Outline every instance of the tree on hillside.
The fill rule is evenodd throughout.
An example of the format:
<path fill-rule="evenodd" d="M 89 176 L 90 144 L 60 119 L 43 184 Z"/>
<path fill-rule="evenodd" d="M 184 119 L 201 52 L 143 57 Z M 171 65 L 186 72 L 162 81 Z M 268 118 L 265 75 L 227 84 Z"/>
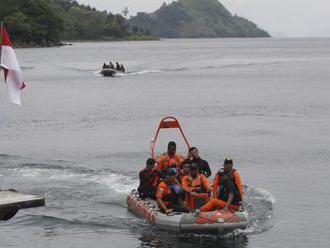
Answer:
<path fill-rule="evenodd" d="M 126 7 L 121 11 L 123 12 L 121 12 L 124 17 L 126 18 L 129 12 L 128 7 Z"/>
<path fill-rule="evenodd" d="M 62 21 L 59 17 L 48 5 L 48 0 L 1 0 L 6 2 L 0 6 L 0 18 L 6 23 L 11 34 L 12 40 L 27 43 L 33 43 L 47 45 L 50 43 L 55 43 L 59 41 L 59 33 L 63 27 Z"/>

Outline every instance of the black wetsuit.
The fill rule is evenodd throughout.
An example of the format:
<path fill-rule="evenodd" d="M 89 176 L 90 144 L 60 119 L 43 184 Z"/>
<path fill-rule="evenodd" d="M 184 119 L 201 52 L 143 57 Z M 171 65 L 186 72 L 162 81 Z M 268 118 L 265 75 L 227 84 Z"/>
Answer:
<path fill-rule="evenodd" d="M 239 205 L 242 200 L 238 188 L 235 183 L 231 180 L 227 180 L 225 181 L 220 183 L 219 186 L 219 199 L 227 202 L 229 197 L 229 193 L 233 193 L 234 197 L 231 204 L 234 205 Z"/>
<path fill-rule="evenodd" d="M 155 199 L 156 191 L 155 186 L 154 188 L 153 183 L 154 179 L 155 181 L 156 173 L 152 171 L 148 171 L 145 167 L 145 169 L 141 170 L 139 174 L 140 184 L 138 188 L 138 190 L 139 194 L 142 199 L 149 198 Z"/>
<path fill-rule="evenodd" d="M 192 164 L 192 163 L 196 164 L 197 167 L 200 173 L 204 174 L 206 177 L 210 177 L 212 173 L 208 163 L 207 161 L 199 157 L 198 159 L 194 158 L 192 159 L 188 159 L 183 162 L 184 163 Z"/>

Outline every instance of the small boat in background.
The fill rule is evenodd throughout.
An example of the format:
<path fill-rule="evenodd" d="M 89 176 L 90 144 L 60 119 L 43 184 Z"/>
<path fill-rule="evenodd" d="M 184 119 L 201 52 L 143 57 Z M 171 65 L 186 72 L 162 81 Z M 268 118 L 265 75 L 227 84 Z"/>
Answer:
<path fill-rule="evenodd" d="M 109 65 L 105 63 L 103 65 L 102 69 L 100 73 L 104 76 L 108 77 L 112 77 L 113 76 L 119 72 L 121 73 L 125 73 L 125 69 L 124 65 L 120 64 L 117 62 L 116 61 L 116 66 L 113 65 L 111 61 L 110 61 Z"/>
<path fill-rule="evenodd" d="M 111 77 L 114 76 L 117 72 L 117 70 L 109 68 L 105 68 L 100 72 L 103 76 L 107 77 Z"/>

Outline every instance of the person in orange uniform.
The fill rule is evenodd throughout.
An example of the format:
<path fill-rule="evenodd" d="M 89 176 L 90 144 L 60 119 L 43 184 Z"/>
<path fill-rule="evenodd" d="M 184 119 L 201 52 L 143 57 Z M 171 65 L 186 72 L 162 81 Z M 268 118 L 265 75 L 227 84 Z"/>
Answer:
<path fill-rule="evenodd" d="M 202 193 L 211 192 L 211 189 L 209 180 L 204 175 L 199 173 L 198 169 L 196 164 L 192 163 L 189 167 L 190 171 L 189 176 L 185 176 L 182 180 L 182 185 L 184 190 L 191 193 L 193 192 L 198 193 Z"/>
<path fill-rule="evenodd" d="M 174 164 L 181 166 L 182 162 L 185 160 L 184 156 L 177 154 L 176 153 L 176 143 L 172 141 L 171 140 L 168 144 L 167 152 L 168 153 L 163 155 L 158 158 L 156 158 L 157 163 L 158 161 L 158 165 L 157 169 L 159 172 L 163 172 L 165 171 Z"/>
<path fill-rule="evenodd" d="M 186 162 L 183 162 L 182 167 L 181 165 L 181 170 L 179 172 L 177 176 L 177 178 L 180 184 L 182 185 L 182 183 L 183 179 L 187 176 L 189 176 L 190 171 L 189 166 L 190 168 L 190 164 Z"/>
<path fill-rule="evenodd" d="M 223 209 L 238 210 L 241 202 L 243 198 L 243 194 L 242 185 L 239 173 L 236 169 L 233 169 L 233 161 L 230 159 L 225 159 L 223 165 L 223 169 L 218 172 L 214 179 L 213 186 L 213 199 L 200 208 L 201 212 L 206 212 L 211 211 L 215 209 Z"/>
<path fill-rule="evenodd" d="M 156 197 L 158 205 L 161 211 L 167 214 L 168 214 L 174 211 L 179 212 L 189 212 L 189 210 L 183 207 L 183 191 L 181 187 L 177 182 L 176 178 L 175 177 L 177 173 L 176 169 L 174 168 L 170 168 L 167 172 L 164 180 L 159 183 L 157 190 Z"/>

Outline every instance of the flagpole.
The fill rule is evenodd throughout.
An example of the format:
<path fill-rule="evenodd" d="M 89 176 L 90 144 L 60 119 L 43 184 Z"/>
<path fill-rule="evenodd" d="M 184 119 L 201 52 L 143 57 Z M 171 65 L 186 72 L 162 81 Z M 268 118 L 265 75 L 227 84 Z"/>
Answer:
<path fill-rule="evenodd" d="M 1 82 L 1 73 L 2 69 L 3 69 L 1 64 L 2 52 L 2 47 L 3 39 L 2 41 L 3 31 L 3 21 L 1 21 L 0 30 L 0 84 Z"/>
<path fill-rule="evenodd" d="M 2 37 L 3 33 L 2 35 L 3 31 L 3 21 L 1 21 L 0 29 L 1 27 L 0 32 L 0 43 L 2 46 Z M 1 50 L 3 49 L 0 49 L 0 59 L 1 57 Z M 0 66 L 1 68 L 1 64 Z"/>
<path fill-rule="evenodd" d="M 3 39 L 2 41 L 3 31 L 3 21 L 1 21 L 0 30 L 0 45 L 2 45 Z M 2 46 L 0 46 L 0 69 L 2 69 L 1 62 L 2 48 Z M 1 80 L 1 76 L 0 78 Z"/>
<path fill-rule="evenodd" d="M 2 35 L 3 31 L 3 21 L 1 21 L 0 30 L 0 84 L 1 82 L 1 76 L 2 72 L 1 74 L 2 68 L 1 64 L 2 52 L 2 45 L 3 41 L 2 39 L 3 33 Z M 2 122 L 0 117 L 0 129 L 2 129 Z"/>
<path fill-rule="evenodd" d="M 3 21 L 1 21 L 0 30 L 0 83 L 1 81 L 1 72 L 2 68 L 1 64 L 2 52 L 2 46 L 3 40 L 2 41 L 3 32 Z"/>

